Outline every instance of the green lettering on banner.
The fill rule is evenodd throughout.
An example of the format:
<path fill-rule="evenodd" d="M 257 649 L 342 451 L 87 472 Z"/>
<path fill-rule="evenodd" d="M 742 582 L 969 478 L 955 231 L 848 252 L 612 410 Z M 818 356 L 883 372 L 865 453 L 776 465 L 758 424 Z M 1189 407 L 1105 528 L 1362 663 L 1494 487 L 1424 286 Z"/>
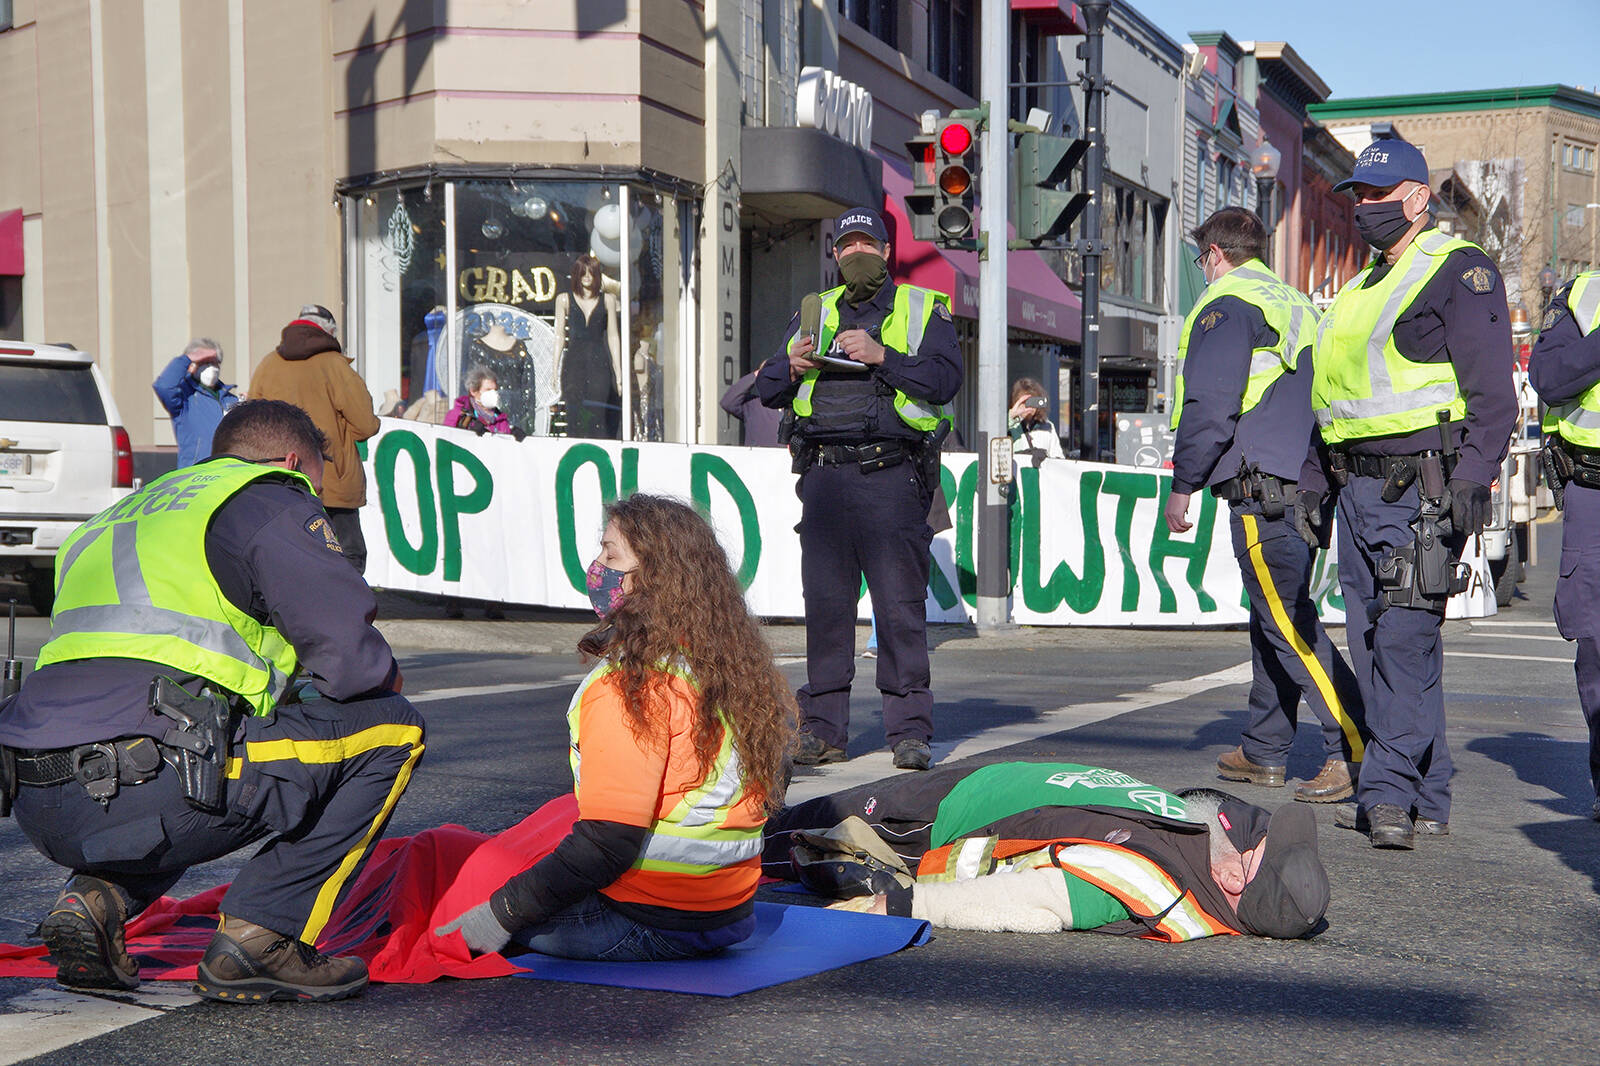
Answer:
<path fill-rule="evenodd" d="M 481 513 L 487 509 L 493 496 L 493 479 L 486 465 L 472 452 L 441 437 L 437 439 L 437 474 L 439 494 L 439 509 L 443 527 L 444 557 L 443 578 L 447 581 L 460 581 L 462 566 L 460 516 Z M 455 471 L 458 467 L 471 473 L 474 485 L 470 492 L 463 494 L 456 493 Z"/>
<path fill-rule="evenodd" d="M 435 569 L 438 552 L 437 515 L 429 473 L 429 459 L 426 447 L 417 434 L 403 429 L 384 434 L 377 447 L 374 463 L 387 541 L 391 553 L 400 565 L 413 574 L 428 575 Z M 402 453 L 409 456 L 413 469 L 421 534 L 420 543 L 414 547 L 407 540 L 394 488 L 396 463 Z"/>
<path fill-rule="evenodd" d="M 1207 490 L 1197 494 L 1200 501 L 1200 513 L 1194 529 L 1193 541 L 1174 540 L 1163 517 L 1159 513 L 1153 525 L 1153 533 L 1149 556 L 1149 565 L 1159 593 L 1159 611 L 1167 615 L 1178 611 L 1177 598 L 1164 573 L 1164 563 L 1168 558 L 1177 557 L 1189 560 L 1185 570 L 1185 582 L 1195 593 L 1198 607 L 1203 614 L 1217 611 L 1217 602 L 1205 591 L 1204 581 L 1218 509 L 1217 499 Z M 1170 477 L 1164 477 L 1160 484 L 1170 486 Z"/>
<path fill-rule="evenodd" d="M 594 466 L 603 506 L 617 500 L 617 477 L 610 455 L 599 445 L 584 443 L 574 445 L 563 453 L 556 470 L 556 507 L 560 556 L 564 570 L 574 591 L 585 592 L 587 563 L 580 558 L 576 538 L 576 519 L 573 487 L 578 470 L 585 466 Z"/>
<path fill-rule="evenodd" d="M 1158 497 L 1160 481 L 1154 474 L 1113 471 L 1105 474 L 1102 483 L 1102 490 L 1118 498 L 1114 535 L 1118 553 L 1122 560 L 1124 577 L 1121 605 L 1121 611 L 1132 612 L 1138 607 L 1139 581 L 1132 551 L 1131 529 L 1134 512 L 1139 499 L 1152 499 Z"/>
<path fill-rule="evenodd" d="M 1087 614 L 1098 605 L 1104 590 L 1105 566 L 1097 510 L 1102 474 L 1098 469 L 1085 471 L 1079 476 L 1079 518 L 1082 530 L 1083 554 L 1081 577 L 1063 561 L 1056 565 L 1048 579 L 1042 579 L 1039 491 L 1039 471 L 1027 468 L 1020 470 L 1023 491 L 1023 552 L 1019 574 L 1024 602 L 1029 609 L 1042 613 L 1053 612 L 1063 603 L 1076 614 Z"/>
<path fill-rule="evenodd" d="M 626 498 L 638 493 L 638 476 L 639 448 L 625 448 L 621 450 L 620 490 L 618 498 Z"/>
<path fill-rule="evenodd" d="M 709 451 L 692 451 L 690 455 L 690 492 L 693 503 L 703 515 L 710 516 L 710 482 L 715 479 L 725 490 L 737 507 L 742 535 L 741 562 L 736 576 L 743 589 L 748 589 L 753 581 L 759 565 L 762 548 L 760 524 L 753 497 L 732 466 L 719 456 Z"/>
<path fill-rule="evenodd" d="M 929 590 L 936 602 L 942 610 L 947 610 L 957 605 L 959 601 L 957 593 L 950 585 L 935 557 L 930 560 L 929 583 Z M 956 499 L 956 480 L 953 474 L 941 464 L 940 471 L 940 482 L 947 508 L 954 517 L 955 509 L 949 502 Z"/>
<path fill-rule="evenodd" d="M 961 473 L 958 490 L 953 498 L 953 517 L 956 533 L 956 565 L 958 588 L 962 599 L 970 606 L 976 606 L 976 582 L 974 536 L 978 474 L 980 463 L 972 462 Z"/>

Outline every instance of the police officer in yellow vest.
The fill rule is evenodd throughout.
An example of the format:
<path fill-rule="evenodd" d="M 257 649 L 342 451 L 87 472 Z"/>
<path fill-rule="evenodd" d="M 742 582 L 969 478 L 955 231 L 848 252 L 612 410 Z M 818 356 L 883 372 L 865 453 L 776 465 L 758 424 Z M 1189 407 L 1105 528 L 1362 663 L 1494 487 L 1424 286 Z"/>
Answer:
<path fill-rule="evenodd" d="M 1418 148 L 1398 139 L 1379 139 L 1360 152 L 1352 176 L 1337 186 L 1354 190 L 1356 227 L 1380 255 L 1340 291 L 1319 324 L 1315 343 L 1312 406 L 1338 488 L 1338 556 L 1352 665 L 1361 688 L 1370 734 L 1354 806 L 1336 812 L 1336 823 L 1367 832 L 1374 847 L 1410 849 L 1416 835 L 1448 833 L 1451 763 L 1446 741 L 1440 630 L 1447 598 L 1466 585 L 1455 567 L 1468 537 L 1480 532 L 1490 516 L 1490 486 L 1506 453 L 1517 410 L 1511 373 L 1512 351 L 1505 289 L 1495 264 L 1475 244 L 1443 235 L 1432 224 L 1427 164 Z M 1299 513 L 1309 526 L 1321 503 L 1322 471 L 1310 461 L 1302 472 Z"/>
<path fill-rule="evenodd" d="M 1295 531 L 1292 509 L 1300 471 L 1312 449 L 1310 350 L 1318 314 L 1306 296 L 1282 282 L 1263 262 L 1268 236 L 1257 214 L 1241 207 L 1223 207 L 1193 231 L 1208 287 L 1185 321 L 1179 351 L 1172 486 L 1164 514 L 1170 530 L 1181 533 L 1192 528 L 1186 516 L 1192 494 L 1204 486 L 1229 505 L 1234 548 L 1250 603 L 1250 632 L 1254 677 L 1249 700 L 1250 719 L 1240 745 L 1218 758 L 1218 772 L 1224 779 L 1281 788 L 1295 736 L 1299 701 L 1304 698 L 1322 724 L 1324 756 L 1317 774 L 1296 788 L 1295 800 L 1329 803 L 1350 798 L 1363 753 L 1364 713 L 1354 675 L 1322 627 L 1309 589 L 1314 548 Z"/>
<path fill-rule="evenodd" d="M 817 337 L 802 331 L 799 314 L 790 324 L 784 350 L 763 363 L 757 377 L 757 393 L 767 407 L 792 409 L 795 468 L 801 475 L 801 581 L 806 604 L 808 682 L 797 693 L 803 728 L 795 762 L 809 766 L 846 759 L 857 603 L 864 574 L 878 628 L 877 684 L 882 694 L 884 730 L 897 767 L 925 770 L 931 762 L 932 702 L 924 610 L 932 532 L 926 520 L 938 477 L 938 446 L 950 424 L 945 408 L 962 384 L 962 363 L 946 294 L 890 281 L 887 268 L 891 250 L 884 222 L 876 209 L 861 207 L 846 211 L 836 222 L 834 252 L 844 284 L 822 294 Z"/>
<path fill-rule="evenodd" d="M 0 709 L 1 796 L 10 796 L 18 825 L 41 853 L 73 874 L 40 927 L 62 985 L 123 990 L 139 985 L 138 963 L 125 952 L 123 924 L 170 889 L 189 867 L 266 841 L 239 871 L 221 904 L 222 921 L 200 965 L 195 990 L 207 998 L 236 1003 L 345 998 L 366 986 L 366 966 L 359 958 L 329 958 L 313 945 L 386 824 L 423 750 L 424 723 L 400 693 L 401 673 L 387 643 L 371 624 L 377 608 L 372 592 L 345 560 L 319 501 L 325 439 L 304 411 L 281 401 L 240 403 L 215 430 L 212 459 L 159 478 L 78 527 L 58 553 L 52 635 L 19 692 Z M 291 691 L 297 666 L 303 666 L 315 690 Z"/>
<path fill-rule="evenodd" d="M 1579 700 L 1590 731 L 1589 764 L 1592 781 L 1600 795 L 1600 271 L 1581 274 L 1556 295 L 1545 312 L 1529 364 L 1529 380 L 1549 409 L 1543 422 L 1547 438 L 1546 476 L 1564 483 L 1562 551 L 1553 607 L 1561 636 L 1576 642 L 1575 671 Z M 1600 821 L 1600 799 L 1596 799 L 1590 815 Z"/>

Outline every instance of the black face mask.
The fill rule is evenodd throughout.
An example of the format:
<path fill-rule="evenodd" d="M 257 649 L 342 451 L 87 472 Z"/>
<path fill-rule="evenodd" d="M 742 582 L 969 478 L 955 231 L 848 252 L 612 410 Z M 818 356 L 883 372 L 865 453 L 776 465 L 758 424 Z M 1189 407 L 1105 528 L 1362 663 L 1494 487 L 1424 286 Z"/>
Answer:
<path fill-rule="evenodd" d="M 864 251 L 847 254 L 838 260 L 841 277 L 845 284 L 848 302 L 858 304 L 874 296 L 888 278 L 887 262 L 878 254 Z"/>
<path fill-rule="evenodd" d="M 1356 229 L 1367 243 L 1380 251 L 1386 251 L 1399 241 L 1414 221 L 1406 217 L 1403 200 L 1387 201 L 1358 204 L 1353 211 Z"/>

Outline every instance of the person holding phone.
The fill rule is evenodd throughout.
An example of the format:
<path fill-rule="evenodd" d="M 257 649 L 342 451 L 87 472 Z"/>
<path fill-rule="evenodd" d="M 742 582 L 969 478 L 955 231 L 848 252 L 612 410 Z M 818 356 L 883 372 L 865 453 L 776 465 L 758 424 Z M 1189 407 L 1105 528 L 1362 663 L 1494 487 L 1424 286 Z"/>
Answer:
<path fill-rule="evenodd" d="M 1043 385 L 1036 378 L 1022 377 L 1013 382 L 1010 392 L 1010 408 L 1008 414 L 1008 432 L 1012 441 L 1014 457 L 1019 464 L 1026 464 L 1036 469 L 1047 459 L 1060 459 L 1065 457 L 1056 427 L 1045 415 L 1049 402 Z"/>

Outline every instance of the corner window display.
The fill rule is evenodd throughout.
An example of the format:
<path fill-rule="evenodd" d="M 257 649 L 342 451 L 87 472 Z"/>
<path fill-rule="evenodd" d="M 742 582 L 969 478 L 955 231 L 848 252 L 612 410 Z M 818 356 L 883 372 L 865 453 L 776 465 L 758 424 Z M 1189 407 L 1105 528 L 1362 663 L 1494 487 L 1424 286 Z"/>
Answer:
<path fill-rule="evenodd" d="M 654 189 L 617 183 L 436 179 L 427 184 L 369 191 L 346 199 L 349 300 L 361 332 L 351 341 L 382 414 L 444 424 L 470 380 L 493 379 L 499 406 L 513 430 L 527 434 L 621 440 L 685 440 L 685 402 L 674 392 L 692 378 L 680 357 L 683 204 Z"/>

